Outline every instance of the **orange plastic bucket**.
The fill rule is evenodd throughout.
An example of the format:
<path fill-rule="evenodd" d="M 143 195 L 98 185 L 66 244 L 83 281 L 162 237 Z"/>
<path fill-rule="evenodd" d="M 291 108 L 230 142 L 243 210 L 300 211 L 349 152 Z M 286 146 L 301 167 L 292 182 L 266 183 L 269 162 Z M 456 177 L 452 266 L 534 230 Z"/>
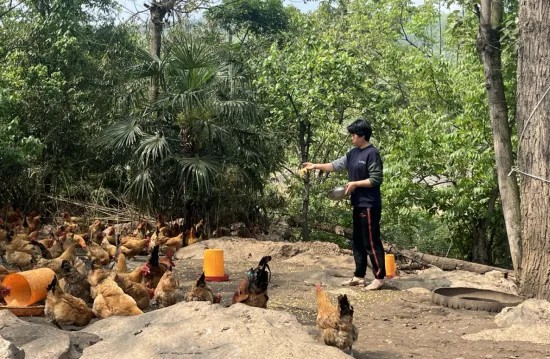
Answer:
<path fill-rule="evenodd" d="M 207 281 L 208 280 L 213 281 L 227 280 L 228 276 L 225 275 L 224 270 L 224 253 L 222 249 L 204 249 L 203 270 Z"/>
<path fill-rule="evenodd" d="M 385 260 L 386 278 L 392 278 L 396 276 L 397 275 L 396 271 L 396 267 L 395 258 L 394 254 L 385 254 Z"/>
<path fill-rule="evenodd" d="M 29 306 L 47 297 L 47 287 L 52 281 L 55 275 L 54 271 L 48 268 L 40 268 L 38 269 L 23 272 L 10 274 L 5 277 L 2 284 L 11 288 L 11 295 L 4 297 L 4 298 L 8 306 Z"/>

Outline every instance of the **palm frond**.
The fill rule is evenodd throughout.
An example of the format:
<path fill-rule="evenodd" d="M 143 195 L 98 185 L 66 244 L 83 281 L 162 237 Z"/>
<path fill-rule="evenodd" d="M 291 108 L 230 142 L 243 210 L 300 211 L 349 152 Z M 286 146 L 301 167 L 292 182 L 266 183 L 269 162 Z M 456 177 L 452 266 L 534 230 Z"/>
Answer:
<path fill-rule="evenodd" d="M 212 120 L 195 120 L 193 127 L 193 132 L 195 132 L 196 136 L 200 138 L 208 139 L 209 143 L 218 140 L 219 141 L 228 140 L 230 133 L 229 129 L 224 126 L 219 124 Z"/>
<path fill-rule="evenodd" d="M 165 64 L 162 60 L 145 49 L 139 47 L 134 53 L 136 64 L 130 67 L 127 72 L 131 77 L 136 78 L 145 78 L 160 74 Z"/>
<path fill-rule="evenodd" d="M 253 122 L 258 119 L 258 106 L 254 103 L 250 101 L 241 99 L 229 100 L 225 100 L 214 99 L 212 104 L 218 115 L 222 117 L 226 120 L 230 122 Z"/>
<path fill-rule="evenodd" d="M 213 158 L 203 157 L 180 157 L 176 159 L 179 169 L 179 178 L 182 183 L 187 186 L 195 186 L 199 192 L 204 192 L 209 193 L 211 186 L 215 181 L 218 174 L 221 170 L 221 164 Z"/>
<path fill-rule="evenodd" d="M 146 203 L 151 201 L 155 190 L 154 179 L 154 172 L 148 168 L 144 168 L 139 171 L 128 183 L 127 191 L 126 191 L 129 196 L 135 200 L 140 203 Z"/>
<path fill-rule="evenodd" d="M 139 155 L 142 162 L 147 166 L 152 163 L 158 160 L 162 160 L 168 156 L 170 152 L 169 144 L 165 137 L 157 133 L 154 135 L 150 135 L 144 138 L 136 152 L 136 155 Z"/>
<path fill-rule="evenodd" d="M 190 34 L 186 34 L 170 41 L 168 45 L 170 49 L 170 66 L 181 69 L 189 70 L 207 67 L 212 67 L 217 61 L 217 55 L 212 46 L 206 42 L 195 39 Z"/>
<path fill-rule="evenodd" d="M 114 124 L 108 128 L 100 135 L 99 140 L 100 144 L 104 145 L 110 148 L 117 149 L 122 149 L 133 146 L 137 142 L 138 138 L 142 136 L 143 132 L 136 119 L 134 118 L 127 118 L 129 119 L 122 120 Z"/>
<path fill-rule="evenodd" d="M 235 93 L 238 90 L 248 89 L 249 85 L 249 80 L 244 74 L 242 66 L 232 63 L 226 63 L 219 66 L 217 76 L 219 81 L 221 85 L 228 89 L 231 94 Z"/>

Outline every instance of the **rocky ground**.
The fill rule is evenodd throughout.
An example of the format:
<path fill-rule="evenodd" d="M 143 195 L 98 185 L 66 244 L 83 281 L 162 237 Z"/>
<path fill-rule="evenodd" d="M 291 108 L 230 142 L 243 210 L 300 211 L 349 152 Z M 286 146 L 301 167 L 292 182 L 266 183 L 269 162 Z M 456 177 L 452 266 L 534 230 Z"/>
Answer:
<path fill-rule="evenodd" d="M 151 311 L 139 317 L 127 318 L 116 317 L 94 322 L 80 331 L 62 332 L 46 323 L 43 318 L 16 318 L 9 313 L 0 313 L 0 334 L 6 341 L 0 341 L 0 353 L 12 351 L 15 358 L 20 349 L 30 358 L 104 358 L 106 353 L 117 358 L 217 358 L 282 358 L 301 357 L 332 358 L 347 357 L 344 352 L 324 346 L 315 327 L 316 308 L 314 287 L 321 282 L 332 299 L 341 293 L 347 293 L 355 308 L 355 322 L 361 333 L 353 349 L 355 358 L 550 358 L 550 309 L 547 302 L 528 302 L 512 311 L 506 310 L 495 319 L 495 314 L 446 308 L 434 305 L 430 302 L 430 290 L 444 286 L 469 286 L 514 293 L 515 285 L 496 272 L 480 275 L 460 271 L 443 272 L 433 268 L 413 274 L 403 274 L 389 281 L 386 290 L 365 293 L 358 288 L 343 288 L 338 284 L 352 274 L 353 260 L 349 254 L 342 253 L 336 245 L 325 243 L 289 243 L 224 238 L 203 242 L 182 249 L 177 253 L 176 272 L 184 291 L 202 271 L 202 253 L 205 248 L 223 248 L 225 256 L 225 272 L 231 276 L 229 281 L 210 284 L 214 290 L 222 294 L 222 306 L 210 306 L 203 303 L 180 303 L 173 307 Z M 239 305 L 228 308 L 233 294 L 247 269 L 255 265 L 263 255 L 271 255 L 272 280 L 269 291 L 269 311 Z M 130 262 L 130 267 L 140 265 L 147 257 Z"/>

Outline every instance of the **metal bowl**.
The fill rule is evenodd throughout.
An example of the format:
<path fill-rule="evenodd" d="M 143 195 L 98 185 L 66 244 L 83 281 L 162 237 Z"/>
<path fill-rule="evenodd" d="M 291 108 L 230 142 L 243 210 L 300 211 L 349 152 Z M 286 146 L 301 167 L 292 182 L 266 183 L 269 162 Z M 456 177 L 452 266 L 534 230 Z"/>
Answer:
<path fill-rule="evenodd" d="M 327 196 L 328 194 L 329 199 L 336 201 L 344 199 L 346 196 L 345 192 L 346 190 L 346 186 L 338 186 L 329 191 L 328 190 Z"/>

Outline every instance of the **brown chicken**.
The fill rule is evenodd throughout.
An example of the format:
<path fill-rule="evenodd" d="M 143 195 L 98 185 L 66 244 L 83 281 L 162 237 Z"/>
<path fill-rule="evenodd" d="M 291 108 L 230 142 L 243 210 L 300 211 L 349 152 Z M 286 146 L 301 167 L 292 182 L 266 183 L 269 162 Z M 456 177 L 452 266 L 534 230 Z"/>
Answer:
<path fill-rule="evenodd" d="M 211 289 L 207 284 L 205 280 L 205 276 L 204 271 L 202 274 L 192 286 L 191 291 L 185 293 L 184 298 L 185 302 L 196 301 L 208 301 L 211 303 L 220 303 L 221 299 L 221 294 L 216 295 L 215 297 Z"/>
<path fill-rule="evenodd" d="M 137 305 L 139 309 L 143 310 L 149 306 L 150 300 L 150 296 L 149 289 L 145 285 L 140 283 L 136 283 L 132 281 L 127 278 L 117 274 L 113 277 L 115 282 L 124 292 L 124 293 L 130 296 L 135 300 Z"/>
<path fill-rule="evenodd" d="M 104 229 L 102 224 L 100 220 L 98 219 L 96 219 L 89 227 L 89 231 L 90 231 L 93 233 L 101 232 Z"/>
<path fill-rule="evenodd" d="M 116 232 L 113 226 L 110 226 L 103 231 L 104 236 L 112 246 L 117 244 L 117 239 Z"/>
<path fill-rule="evenodd" d="M 163 217 L 159 214 L 157 216 L 157 221 L 156 226 L 157 230 L 161 228 L 166 226 L 166 224 Z"/>
<path fill-rule="evenodd" d="M 267 292 L 268 287 L 271 277 L 271 271 L 268 262 L 272 259 L 271 256 L 264 256 L 261 260 L 256 268 L 251 268 L 247 273 L 247 278 L 242 281 L 232 299 L 232 304 L 241 303 L 251 306 L 261 308 L 267 308 L 267 303 L 269 299 Z"/>
<path fill-rule="evenodd" d="M 69 233 L 68 233 L 66 237 L 76 245 L 80 246 L 81 248 L 85 250 L 87 249 L 87 245 L 86 241 L 83 236 L 78 235 L 71 232 Z"/>
<path fill-rule="evenodd" d="M 63 239 L 59 238 L 57 238 L 51 231 L 50 233 L 50 239 L 53 240 L 53 244 L 49 249 L 50 252 L 52 256 L 52 258 L 56 258 L 60 256 L 64 251 L 64 245 Z"/>
<path fill-rule="evenodd" d="M 80 231 L 84 228 L 81 224 L 82 222 L 81 218 L 77 217 L 72 217 L 66 212 L 64 212 L 63 215 L 64 223 L 64 227 L 69 231 L 73 233 L 80 233 Z"/>
<path fill-rule="evenodd" d="M 37 268 L 46 267 L 51 269 L 57 274 L 61 276 L 63 275 L 62 267 L 63 260 L 67 260 L 71 263 L 75 261 L 75 245 L 73 244 L 66 249 L 62 254 L 62 255 L 57 258 L 51 259 L 47 259 L 43 258 L 39 259 L 36 265 Z"/>
<path fill-rule="evenodd" d="M 351 355 L 353 343 L 358 339 L 358 329 L 353 323 L 354 308 L 350 304 L 347 295 L 338 295 L 338 306 L 334 306 L 329 300 L 325 292 L 324 292 L 319 284 L 316 289 L 316 294 L 318 311 L 317 318 L 317 326 L 321 331 L 321 335 L 325 343 L 330 346 L 334 346 L 343 350 L 349 348 Z"/>
<path fill-rule="evenodd" d="M 142 283 L 144 274 L 143 271 L 143 266 L 137 266 L 132 272 L 128 273 L 117 273 L 120 275 L 126 278 L 135 283 Z"/>
<path fill-rule="evenodd" d="M 127 259 L 133 258 L 138 255 L 146 249 L 149 245 L 150 239 L 148 238 L 144 240 L 130 237 L 121 237 L 120 246 L 120 252 L 124 254 Z"/>
<path fill-rule="evenodd" d="M 55 276 L 54 278 L 47 288 L 48 291 L 45 303 L 45 308 L 44 312 L 46 317 L 61 329 L 61 325 L 67 325 L 84 326 L 88 324 L 95 315 L 82 299 L 78 298 L 64 292 L 60 287 Z"/>
<path fill-rule="evenodd" d="M 172 259 L 173 259 L 173 254 L 171 251 L 167 251 L 165 256 L 160 257 L 159 262 L 161 265 L 165 265 L 167 268 L 170 267 L 174 267 L 176 266 Z"/>
<path fill-rule="evenodd" d="M 87 275 L 81 273 L 72 265 L 67 260 L 63 260 L 61 266 L 64 283 L 63 288 L 64 292 L 73 296 L 81 299 L 90 304 L 93 302 L 90 294 L 91 288 L 89 281 L 88 283 Z"/>
<path fill-rule="evenodd" d="M 153 250 L 150 256 L 148 261 L 142 268 L 142 272 L 146 283 L 152 288 L 156 288 L 160 280 L 164 274 L 169 268 L 166 264 L 159 262 L 159 245 L 156 245 Z"/>
<path fill-rule="evenodd" d="M 30 270 L 36 264 L 38 259 L 40 256 L 40 250 L 29 242 L 21 238 L 14 238 L 13 231 L 11 231 L 7 234 L 5 248 L 6 257 L 6 261 L 10 264 L 17 266 L 21 270 Z M 15 249 L 21 249 L 21 251 Z"/>
<path fill-rule="evenodd" d="M 24 234 L 15 234 L 14 231 L 11 231 L 6 234 L 5 242 L 6 240 L 5 249 L 7 251 L 15 251 L 20 252 L 31 253 L 33 249 L 32 245 L 30 243 L 31 240 L 36 239 L 37 234 L 30 235 Z"/>
<path fill-rule="evenodd" d="M 128 272 L 126 261 L 126 256 L 125 258 L 124 254 L 120 253 L 118 256 L 117 262 L 115 266 L 116 272 L 120 274 L 120 273 L 125 274 Z"/>
<path fill-rule="evenodd" d="M 42 216 L 41 215 L 37 215 L 36 211 L 32 210 L 26 217 L 25 215 L 25 220 L 24 225 L 27 224 L 27 231 L 31 232 L 40 229 Z"/>
<path fill-rule="evenodd" d="M 152 230 L 152 226 L 149 222 L 145 221 L 140 221 L 136 229 L 133 233 L 136 237 L 142 239 L 146 238 L 150 234 Z"/>
<path fill-rule="evenodd" d="M 202 241 L 203 224 L 203 220 L 201 219 L 196 225 L 189 230 L 188 229 L 186 240 L 187 245 L 190 245 Z"/>
<path fill-rule="evenodd" d="M 5 229 L 8 231 L 12 230 L 16 227 L 23 224 L 23 217 L 19 208 L 14 211 L 12 205 L 8 202 L 7 208 L 3 208 L 1 213 L 0 214 L 2 216 L 4 216 L 7 211 L 7 216 L 5 225 Z"/>
<path fill-rule="evenodd" d="M 154 298 L 160 308 L 167 307 L 175 304 L 179 296 L 179 284 L 172 272 L 171 266 L 163 275 L 157 285 L 154 291 Z"/>
<path fill-rule="evenodd" d="M 92 296 L 95 296 L 93 307 L 93 312 L 100 318 L 104 319 L 114 315 L 123 316 L 131 316 L 143 314 L 143 313 L 138 307 L 135 300 L 124 292 L 115 282 L 110 272 L 105 270 L 95 270 L 88 275 L 88 279 L 92 287 Z"/>
<path fill-rule="evenodd" d="M 16 273 L 16 271 L 6 269 L 5 267 L 1 266 L 0 267 L 0 284 L 8 274 Z"/>
<path fill-rule="evenodd" d="M 49 238 L 45 238 L 37 241 L 39 242 L 43 245 L 49 250 L 52 248 L 55 243 L 55 238 L 51 236 L 47 237 Z"/>
<path fill-rule="evenodd" d="M 90 241 L 86 247 L 87 251 L 87 255 L 92 261 L 94 268 L 99 268 L 110 263 L 110 257 L 108 252 L 106 251 L 99 245 L 96 242 Z"/>
<path fill-rule="evenodd" d="M 110 243 L 107 239 L 108 238 L 103 238 L 102 242 L 101 243 L 101 248 L 103 248 L 108 254 L 110 259 L 112 259 L 116 258 L 117 251 L 117 247 L 111 244 Z"/>
<path fill-rule="evenodd" d="M 47 259 L 51 259 L 53 258 L 51 254 L 48 250 L 41 242 L 35 241 L 34 240 L 30 242 L 30 244 L 38 248 L 40 252 L 40 256 L 43 258 Z"/>
<path fill-rule="evenodd" d="M 175 237 L 168 237 L 164 242 L 162 245 L 162 249 L 164 253 L 171 252 L 175 254 L 179 249 L 183 247 L 184 243 L 184 235 L 185 234 L 181 233 Z"/>

